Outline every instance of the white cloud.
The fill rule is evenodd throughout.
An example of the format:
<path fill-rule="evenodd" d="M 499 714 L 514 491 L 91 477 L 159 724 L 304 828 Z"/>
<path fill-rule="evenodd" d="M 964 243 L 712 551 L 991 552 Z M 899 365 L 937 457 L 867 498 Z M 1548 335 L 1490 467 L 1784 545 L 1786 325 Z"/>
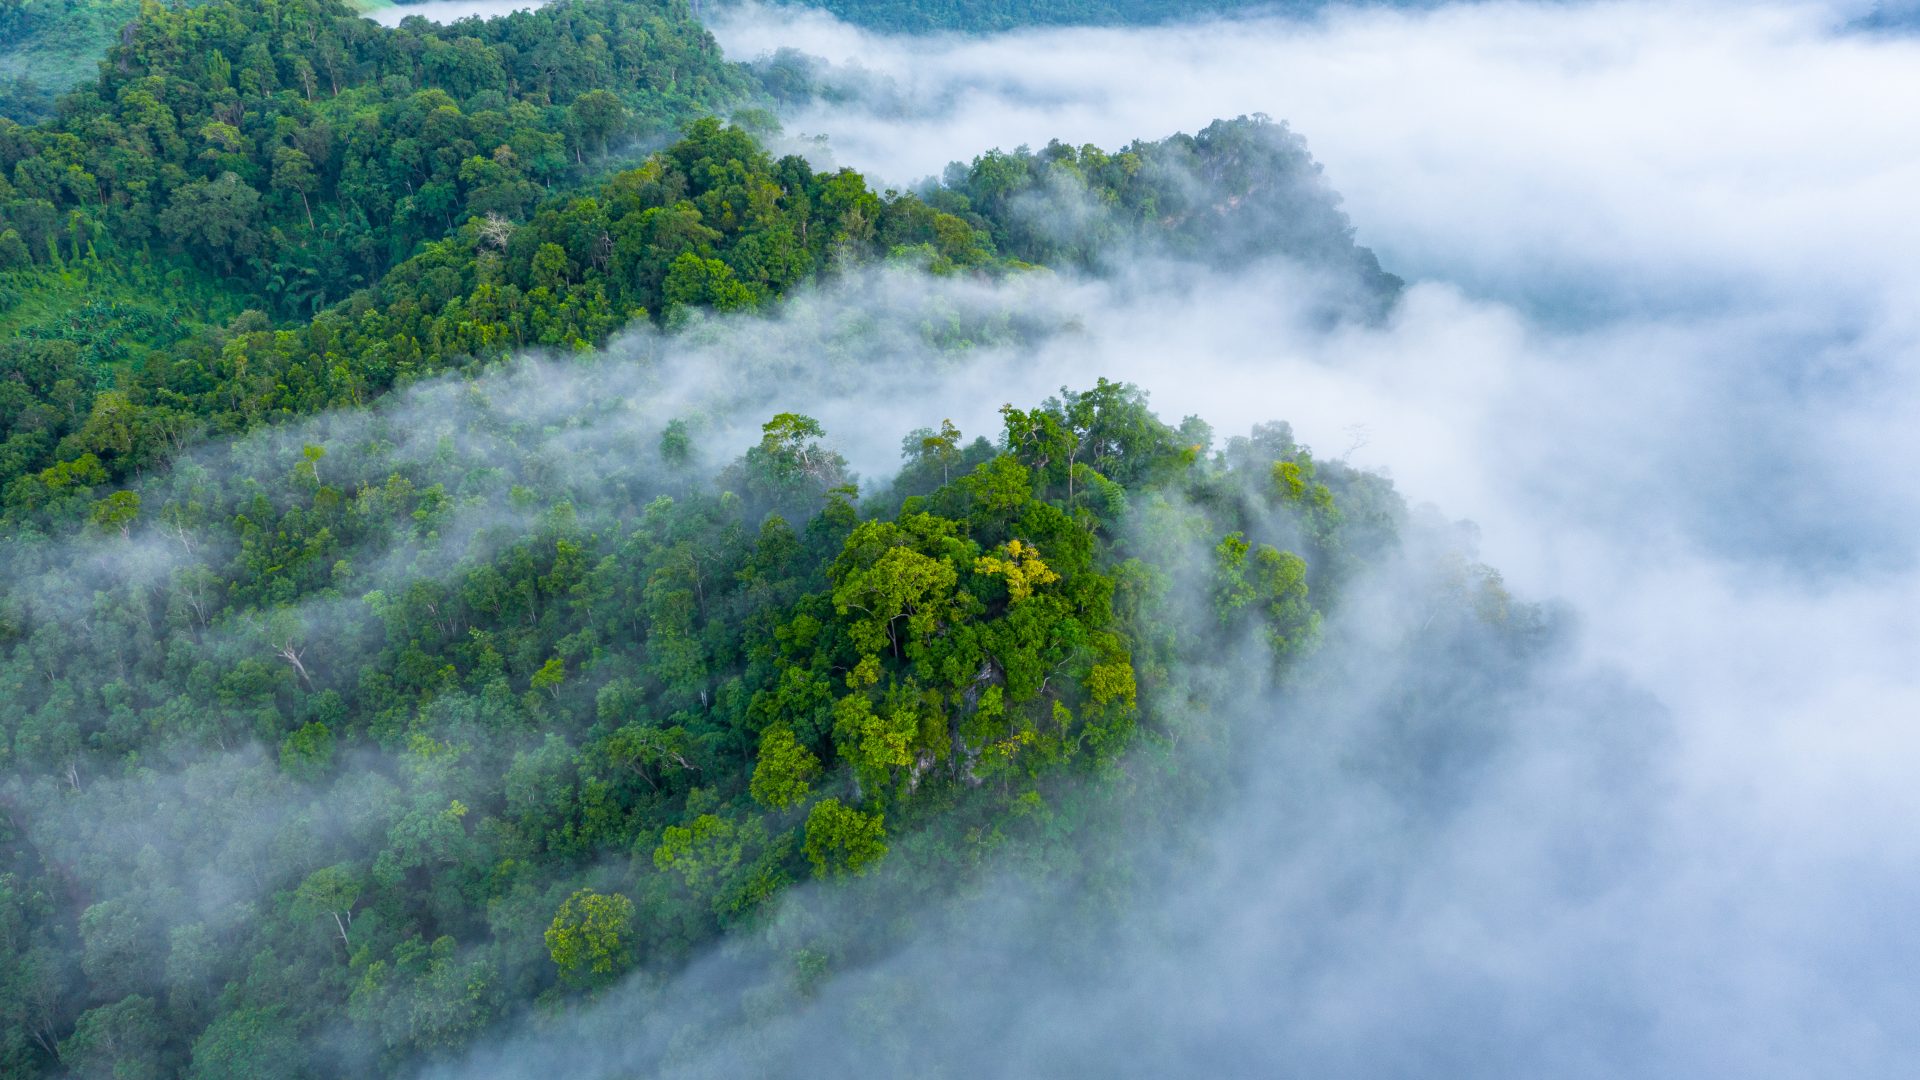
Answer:
<path fill-rule="evenodd" d="M 1389 469 L 1409 495 L 1481 523 L 1487 556 L 1524 594 L 1569 600 L 1584 627 L 1579 653 L 1508 704 L 1527 724 L 1431 821 L 1349 777 L 1335 749 L 1377 753 L 1391 726 L 1357 702 L 1329 703 L 1334 749 L 1282 733 L 1272 747 L 1277 777 L 1221 818 L 1212 866 L 1153 895 L 1183 932 L 1173 948 L 1147 934 L 1115 958 L 1104 988 L 1036 978 L 977 987 L 970 957 L 1004 958 L 1048 918 L 1030 913 L 913 946 L 830 989 L 810 1038 L 859 1019 L 851 1000 L 893 975 L 930 982 L 991 1067 L 1075 1059 L 1226 1074 L 1902 1076 L 1920 1049 L 1911 912 L 1920 892 L 1920 568 L 1920 326 L 1910 308 L 1920 262 L 1920 42 L 1837 33 L 1860 4 L 1501 3 L 1137 30 L 1072 30 L 919 41 L 868 36 L 819 17 L 749 12 L 717 28 L 735 56 L 792 45 L 892 80 L 882 105 L 820 106 L 789 119 L 792 134 L 827 134 L 838 160 L 902 183 L 993 146 L 1155 138 L 1223 116 L 1264 110 L 1305 134 L 1367 242 L 1414 285 L 1389 326 L 1324 333 L 1303 329 L 1283 302 L 1298 284 L 1277 270 L 1227 277 L 1143 266 L 1137 281 L 1026 283 L 1024 304 L 1077 316 L 1081 331 L 935 375 L 903 368 L 901 382 L 814 404 L 871 472 L 918 401 L 982 432 L 997 405 L 1104 374 L 1144 385 L 1164 415 L 1200 413 L 1225 432 L 1284 417 L 1326 456 L 1366 429 L 1355 463 Z M 864 287 L 800 302 L 785 326 L 871 295 Z M 877 400 L 900 401 L 901 425 L 861 424 Z M 914 1027 L 935 1048 L 964 1041 Z"/>

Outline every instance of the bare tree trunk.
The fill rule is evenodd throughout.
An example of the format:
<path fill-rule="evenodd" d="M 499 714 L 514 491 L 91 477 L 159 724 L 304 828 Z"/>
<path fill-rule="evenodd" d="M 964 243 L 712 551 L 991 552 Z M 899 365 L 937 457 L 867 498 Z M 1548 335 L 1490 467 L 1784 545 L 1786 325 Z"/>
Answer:
<path fill-rule="evenodd" d="M 306 684 L 311 691 L 314 687 L 314 683 L 299 653 L 290 641 L 285 644 L 278 646 L 276 650 L 280 657 L 290 663 L 299 676 Z"/>

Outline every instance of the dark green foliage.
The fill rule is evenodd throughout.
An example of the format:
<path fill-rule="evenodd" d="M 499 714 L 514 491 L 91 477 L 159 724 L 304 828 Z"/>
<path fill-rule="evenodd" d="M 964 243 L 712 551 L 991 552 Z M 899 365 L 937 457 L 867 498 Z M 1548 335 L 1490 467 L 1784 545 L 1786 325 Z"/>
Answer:
<path fill-rule="evenodd" d="M 638 318 L 678 327 L 696 310 L 735 311 L 762 307 L 802 283 L 863 260 L 897 255 L 938 273 L 996 271 L 1008 265 L 1003 256 L 1095 268 L 1101 252 L 1130 244 L 1229 265 L 1275 252 L 1348 272 L 1352 293 L 1331 293 L 1336 309 L 1374 315 L 1392 300 L 1399 285 L 1353 242 L 1346 221 L 1294 137 L 1262 119 L 1217 123 L 1195 138 L 1179 137 L 1112 155 L 1090 148 L 986 155 L 922 196 L 875 193 L 851 170 L 818 174 L 796 156 L 773 160 L 745 131 L 703 119 L 673 146 L 579 194 L 546 198 L 519 224 L 495 214 L 471 220 L 308 322 L 278 325 L 257 310 L 197 331 L 188 318 L 164 318 L 152 301 L 103 308 L 95 321 L 64 315 L 28 325 L 30 339 L 0 351 L 0 366 L 14 354 L 12 383 L 0 382 L 0 498 L 17 524 L 22 509 L 42 520 L 76 520 L 91 513 L 103 484 L 139 474 L 196 442 L 323 409 L 363 405 L 391 388 L 449 368 L 464 368 L 532 347 L 586 350 Z M 947 475 L 973 451 L 924 441 L 908 476 Z M 1104 208 L 1062 234 L 1053 213 L 1060 200 L 1097 202 Z M 230 197 L 230 183 L 201 182 L 175 211 Z M 202 236 L 230 237 L 232 213 L 205 211 Z M 26 271 L 19 284 L 45 293 L 42 269 Z M 62 279 L 96 270 L 59 270 Z"/>
<path fill-rule="evenodd" d="M 22 825 L 2 846 L 12 872 L 0 897 L 12 1058 L 30 1076 L 73 1047 L 78 1068 L 136 1057 L 191 1076 L 389 1074 L 456 1047 L 536 997 L 591 991 L 631 969 L 668 972 L 715 935 L 753 925 L 792 881 L 867 876 L 890 861 L 972 866 L 1017 822 L 1065 824 L 1052 800 L 1115 767 L 1142 727 L 1156 740 L 1183 719 L 1148 708 L 1168 693 L 1181 649 L 1225 648 L 1258 626 L 1283 670 L 1301 664 L 1349 540 L 1337 502 L 1360 478 L 1325 485 L 1280 428 L 1209 455 L 1198 425 L 1165 426 L 1133 387 L 1103 381 L 1026 410 L 1008 408 L 1004 432 L 979 455 L 919 460 L 928 486 L 895 509 L 862 516 L 816 421 L 781 413 L 711 487 L 688 478 L 685 456 L 658 453 L 668 426 L 622 432 L 584 471 L 554 469 L 542 439 L 468 387 L 441 432 L 357 427 L 248 440 L 140 487 L 142 520 L 132 540 L 95 531 L 94 545 L 171 544 L 155 572 L 94 583 L 87 632 L 74 631 L 58 545 L 20 545 L 0 605 L 0 748 L 8 767 L 0 792 Z M 1196 541 L 1261 551 L 1226 569 L 1224 619 L 1174 632 L 1153 592 Z M 461 432 L 476 456 L 416 453 Z"/>
<path fill-rule="evenodd" d="M 0 491 L 6 505 L 62 521 L 89 511 L 104 480 L 134 475 L 208 435 L 232 433 L 321 409 L 362 405 L 398 384 L 535 347 L 579 350 L 595 346 L 637 318 L 682 323 L 693 309 L 725 311 L 759 307 L 841 263 L 879 257 L 899 248 L 926 244 L 949 266 L 987 267 L 995 262 L 983 234 L 966 227 L 939 231 L 951 219 L 910 196 L 879 197 L 853 172 L 816 173 L 798 158 L 771 159 L 745 132 L 703 119 L 669 149 L 581 194 L 544 201 L 521 226 L 499 219 L 472 222 L 391 270 L 378 285 L 318 313 L 297 332 L 279 328 L 257 310 L 173 342 L 183 330 L 170 322 L 154 335 L 170 347 L 102 354 L 97 337 L 80 342 L 25 340 L 0 348 L 0 419 L 9 440 L 0 446 Z M 98 390 L 111 374 L 120 388 Z"/>
<path fill-rule="evenodd" d="M 506 1016 L 596 993 L 632 972 L 665 976 L 724 935 L 755 935 L 793 882 L 901 881 L 909 895 L 964 876 L 1017 835 L 1065 844 L 1095 792 L 1136 791 L 1137 756 L 1196 731 L 1194 656 L 1256 649 L 1283 680 L 1307 666 L 1325 610 L 1360 568 L 1397 544 L 1403 512 L 1389 484 L 1313 457 L 1277 425 L 1214 449 L 1204 423 L 1164 424 L 1135 387 L 1106 381 L 1004 414 L 1002 430 L 970 441 L 929 407 L 892 482 L 866 499 L 818 421 L 775 405 L 756 439 L 716 447 L 715 416 L 640 403 L 690 373 L 656 369 L 680 350 L 813 282 L 891 258 L 907 273 L 1005 275 L 1036 261 L 1098 272 L 1126 245 L 1231 266 L 1276 252 L 1351 272 L 1371 312 L 1393 295 L 1291 134 L 1259 119 L 1110 154 L 1089 148 L 986 155 L 921 194 L 876 193 L 859 174 L 772 156 L 744 129 L 696 117 L 746 90 L 678 2 L 578 0 L 499 20 L 381 30 L 328 0 L 227 0 L 194 8 L 145 7 L 98 77 L 38 128 L 0 124 L 0 540 L 10 568 L 0 592 L 0 1071 L 10 1076 L 399 1076 L 469 1045 Z M 978 341 L 1022 334 L 1016 316 L 928 318 L 916 344 L 961 361 Z M 1493 574 L 1449 563 L 1449 610 L 1520 622 Z M 682 137 L 645 158 L 616 160 L 623 144 L 673 125 Z M 797 952 L 803 984 L 863 945 Z M 639 361 L 588 355 L 635 326 Z"/>
<path fill-rule="evenodd" d="M 1098 268 L 1104 260 L 1130 258 L 1144 251 L 1200 260 L 1229 269 L 1257 259 L 1285 256 L 1351 280 L 1353 312 L 1377 315 L 1397 296 L 1403 282 L 1382 270 L 1372 252 L 1354 243 L 1352 227 L 1301 138 L 1283 124 L 1258 116 L 1216 121 L 1196 135 L 1177 135 L 1159 142 L 1137 142 L 1117 153 L 1053 142 L 1040 151 L 991 152 L 966 165 L 949 166 L 942 185 L 926 194 L 930 205 L 962 216 L 989 232 L 1000 253 L 1030 262 Z"/>
<path fill-rule="evenodd" d="M 29 258 L 41 262 L 176 251 L 286 313 L 311 313 L 379 276 L 417 247 L 474 217 L 520 218 L 553 187 L 581 177 L 590 161 L 630 138 L 658 133 L 743 95 L 748 84 L 679 3 L 572 0 L 535 12 L 443 26 L 412 18 L 393 30 L 376 26 L 336 0 L 219 0 L 191 7 L 144 6 L 109 54 L 97 81 L 63 100 L 58 114 L 36 128 L 0 122 L 0 230 L 13 229 Z M 11 244 L 0 243 L 0 258 L 18 260 Z"/>

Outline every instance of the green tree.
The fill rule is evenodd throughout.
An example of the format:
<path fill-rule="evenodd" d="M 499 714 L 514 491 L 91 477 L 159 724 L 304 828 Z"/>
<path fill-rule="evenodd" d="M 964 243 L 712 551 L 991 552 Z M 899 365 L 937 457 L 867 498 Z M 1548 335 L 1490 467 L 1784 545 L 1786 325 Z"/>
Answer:
<path fill-rule="evenodd" d="M 189 1080 L 298 1080 L 313 1075 L 295 1027 L 281 1015 L 281 1007 L 244 1007 L 217 1016 L 193 1043 Z"/>
<path fill-rule="evenodd" d="M 762 733 L 758 755 L 750 785 L 750 794 L 761 804 L 772 809 L 785 809 L 805 801 L 811 792 L 811 783 L 819 774 L 821 766 L 816 755 L 796 739 L 791 728 L 783 724 L 770 727 Z"/>
<path fill-rule="evenodd" d="M 535 691 L 546 690 L 552 696 L 556 697 L 566 678 L 566 663 L 561 657 L 551 657 L 530 677 L 530 689 Z"/>
<path fill-rule="evenodd" d="M 30 266 L 32 261 L 29 249 L 18 231 L 12 227 L 0 231 L 0 270 L 20 269 Z"/>
<path fill-rule="evenodd" d="M 308 195 L 317 188 L 318 180 L 311 161 L 305 153 L 295 148 L 283 148 L 275 152 L 271 184 L 273 189 L 298 194 L 309 228 L 313 228 L 314 223 Z"/>
<path fill-rule="evenodd" d="M 118 531 L 124 539 L 129 537 L 131 529 L 139 514 L 141 503 L 141 497 L 135 492 L 123 490 L 113 493 L 96 503 L 91 515 L 92 522 L 103 531 Z"/>
<path fill-rule="evenodd" d="M 742 854 L 742 843 L 732 822 L 712 814 L 702 814 L 687 826 L 670 826 L 664 830 L 661 842 L 653 853 L 653 862 L 658 870 L 677 872 L 691 890 L 703 891 L 717 880 L 726 878 L 738 864 Z"/>
<path fill-rule="evenodd" d="M 352 949 L 349 933 L 355 909 L 364 887 L 364 880 L 351 864 L 341 863 L 314 871 L 303 881 L 294 894 L 292 912 L 295 918 L 305 920 L 320 919 L 329 920 L 347 951 Z"/>
<path fill-rule="evenodd" d="M 960 461 L 961 455 L 959 444 L 961 432 L 949 418 L 942 421 L 939 432 L 929 431 L 920 437 L 918 450 L 928 459 L 938 464 L 941 469 L 941 481 L 943 485 L 949 482 L 951 468 Z"/>
<path fill-rule="evenodd" d="M 691 251 L 678 256 L 670 265 L 663 288 L 670 311 L 677 307 L 704 306 L 723 312 L 748 309 L 755 306 L 758 298 L 752 288 L 738 280 L 732 268 L 719 259 L 703 258 Z"/>
<path fill-rule="evenodd" d="M 335 738 L 328 725 L 320 721 L 310 721 L 287 735 L 282 741 L 280 749 L 280 763 L 283 771 L 297 779 L 308 781 L 318 780 L 331 769 L 335 750 Z"/>
<path fill-rule="evenodd" d="M 617 973 L 631 962 L 633 902 L 620 893 L 604 894 L 584 889 L 575 892 L 564 901 L 545 934 L 545 942 L 552 960 L 565 980 L 580 984 L 593 984 Z"/>
<path fill-rule="evenodd" d="M 595 89 L 579 96 L 569 108 L 574 129 L 578 134 L 582 144 L 598 152 L 604 151 L 609 140 L 624 129 L 626 121 L 626 109 L 615 95 L 603 89 Z"/>
<path fill-rule="evenodd" d="M 73 1034 L 60 1043 L 60 1056 L 75 1077 L 91 1080 L 159 1080 L 171 1072 L 165 1049 L 167 1041 L 166 1025 L 153 999 L 137 995 L 90 1010 L 79 1018 Z"/>
<path fill-rule="evenodd" d="M 845 874 L 862 875 L 887 852 L 883 813 L 868 814 L 843 805 L 837 798 L 828 798 L 814 805 L 806 821 L 804 850 L 818 877 L 840 876 Z"/>
<path fill-rule="evenodd" d="M 941 625 L 955 618 L 954 590 L 959 580 L 958 571 L 947 561 L 929 556 L 903 543 L 896 526 L 872 521 L 856 529 L 834 570 L 835 586 L 832 597 L 836 613 L 854 617 L 848 628 L 854 645 L 862 654 L 875 655 L 885 650 L 900 658 L 908 647 L 928 641 Z M 867 563 L 869 550 L 879 547 L 881 552 Z"/>
<path fill-rule="evenodd" d="M 227 172 L 214 181 L 199 181 L 183 186 L 175 192 L 167 209 L 160 217 L 161 228 L 175 241 L 207 259 L 222 271 L 233 272 L 243 267 L 247 260 L 260 250 L 262 240 L 256 226 L 260 196 L 234 172 Z"/>

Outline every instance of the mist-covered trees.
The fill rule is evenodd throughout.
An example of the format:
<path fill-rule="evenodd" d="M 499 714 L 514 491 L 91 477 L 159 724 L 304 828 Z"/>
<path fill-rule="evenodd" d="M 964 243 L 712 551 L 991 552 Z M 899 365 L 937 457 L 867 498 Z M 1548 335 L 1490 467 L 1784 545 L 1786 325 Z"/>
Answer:
<path fill-rule="evenodd" d="M 288 323 L 254 308 L 200 329 L 139 299 L 105 305 L 98 320 L 59 318 L 0 348 L 1 500 L 15 519 L 71 520 L 91 513 L 114 483 L 162 463 L 200 441 L 323 409 L 362 406 L 394 386 L 531 348 L 584 350 L 642 318 L 672 329 L 701 309 L 724 313 L 764 308 L 797 286 L 864 260 L 897 257 L 939 272 L 1004 272 L 1025 260 L 1089 267 L 1130 246 L 1227 262 L 1279 253 L 1344 276 L 1354 289 L 1329 312 L 1377 313 L 1398 287 L 1360 247 L 1304 151 L 1285 129 L 1257 119 L 1215 124 L 1199 135 L 1134 146 L 1112 156 L 1092 147 L 986 155 L 922 196 L 874 193 L 853 171 L 817 172 L 796 156 L 775 160 L 741 129 L 699 120 L 672 146 L 579 192 L 529 202 L 509 214 L 478 213 L 344 299 Z M 258 238 L 249 233 L 257 205 L 228 171 L 188 184 L 157 221 L 229 273 Z M 316 157 L 282 146 L 273 159 L 281 190 L 300 198 L 298 214 L 312 213 Z M 951 476 L 963 453 L 951 435 L 927 429 L 909 466 Z M 1082 459 L 1052 464 L 1075 497 Z M 25 281 L 36 288 L 76 276 L 29 269 Z M 1087 493 L 1096 500 L 1121 497 L 1110 483 Z M 87 269 L 73 285 L 80 293 L 101 270 Z M 1056 437 L 1038 429 L 1020 436 L 1026 443 Z M 1073 408 L 1098 411 L 1093 397 Z"/>
<path fill-rule="evenodd" d="M 545 200 L 520 224 L 496 217 L 472 222 L 393 268 L 379 283 L 296 323 L 278 325 L 257 310 L 176 341 L 172 325 L 153 332 L 163 344 L 119 365 L 88 357 L 77 342 L 24 340 L 1 347 L 0 414 L 8 438 L 0 447 L 0 503 L 59 519 L 89 512 L 106 482 L 153 466 L 205 436 L 232 433 L 321 409 L 363 405 L 395 385 L 531 348 L 586 349 L 638 319 L 676 326 L 697 310 L 734 311 L 763 307 L 806 280 L 860 261 L 924 246 L 949 266 L 988 267 L 996 262 L 983 234 L 930 209 L 913 196 L 876 197 L 856 172 L 817 173 L 796 156 L 775 160 L 742 130 L 702 119 L 668 149 L 580 194 Z M 196 242 L 230 251 L 243 218 L 235 212 L 193 202 Z M 104 392 L 95 388 L 111 375 L 121 386 Z"/>
<path fill-rule="evenodd" d="M 1401 507 L 1385 482 L 1314 458 L 1279 425 L 1216 446 L 1203 422 L 1163 423 L 1137 388 L 1104 380 L 1003 409 L 997 430 L 965 434 L 936 410 L 903 420 L 901 471 L 883 485 L 857 477 L 822 423 L 781 401 L 749 417 L 643 408 L 574 369 L 627 378 L 625 363 L 588 355 L 627 327 L 646 327 L 647 364 L 691 363 L 677 347 L 775 308 L 802 286 L 890 259 L 899 274 L 1016 275 L 1035 262 L 1091 270 L 1128 245 L 1226 261 L 1279 253 L 1340 265 L 1386 296 L 1294 138 L 1257 119 L 1158 144 L 986 155 L 923 193 L 875 192 L 860 174 L 772 155 L 743 129 L 698 116 L 745 91 L 680 4 L 576 0 L 496 20 L 378 29 L 328 0 L 223 0 L 193 8 L 145 7 L 99 78 L 38 127 L 0 126 L 0 621 L 0 1070 L 10 1075 L 404 1076 L 523 1010 L 561 1008 L 637 972 L 668 974 L 724 935 L 768 933 L 775 904 L 798 881 L 833 890 L 967 872 L 1015 834 L 1070 835 L 1082 785 L 1131 783 L 1129 749 L 1183 738 L 1198 653 L 1261 655 L 1282 680 L 1310 666 L 1324 608 L 1397 534 Z M 917 331 L 959 364 L 1018 320 L 941 314 Z M 1494 621 L 1512 615 L 1496 579 L 1463 560 L 1446 604 Z M 805 940 L 792 953 L 806 979 L 859 951 Z M 673 124 L 682 134 L 657 152 L 621 161 L 622 144 Z M 513 368 L 527 352 L 568 357 L 565 368 Z M 515 369 L 559 372 L 549 385 L 498 381 Z M 649 389 L 689 374 L 646 368 Z"/>
<path fill-rule="evenodd" d="M 996 151 L 948 168 L 941 185 L 927 193 L 928 204 L 970 220 L 989 232 L 998 251 L 1029 262 L 1088 267 L 1149 252 L 1228 266 L 1281 255 L 1348 281 L 1351 313 L 1377 315 L 1398 295 L 1402 282 L 1382 269 L 1371 251 L 1354 243 L 1353 227 L 1300 137 L 1282 123 L 1256 116 L 1216 121 L 1194 135 L 1181 134 L 1156 142 L 1139 141 L 1116 152 L 1053 142 L 1041 150 Z"/>
<path fill-rule="evenodd" d="M 0 120 L 0 431 L 0 492 L 25 475 L 64 465 L 19 494 L 37 507 L 78 506 L 92 482 L 88 454 L 116 476 L 140 470 L 225 426 L 208 414 L 242 407 L 246 385 L 295 395 L 294 411 L 362 401 L 397 376 L 390 361 L 364 371 L 369 341 L 320 341 L 312 363 L 330 389 L 318 398 L 309 375 L 279 371 L 232 347 L 215 360 L 170 352 L 198 329 L 260 334 L 297 327 L 382 278 L 420 248 L 466 225 L 492 251 L 546 198 L 584 183 L 608 166 L 603 152 L 664 132 L 746 94 L 750 79 L 725 61 L 682 4 L 573 1 L 553 9 L 443 26 L 412 19 L 399 28 L 379 28 L 334 1 L 225 0 L 201 6 L 142 6 L 95 79 L 34 127 Z M 567 331 L 523 333 L 512 345 L 602 338 L 634 314 L 582 297 L 561 306 Z M 405 354 L 465 357 L 506 347 L 483 332 L 434 333 L 406 324 L 396 345 Z M 499 307 L 545 309 L 540 300 L 483 291 L 475 306 L 487 322 Z M 682 301 L 713 306 L 738 301 L 736 293 L 692 288 Z M 246 406 L 247 426 L 290 411 Z M 431 309 L 446 302 L 443 275 L 430 280 Z M 46 12 L 33 4 L 24 17 L 37 28 Z"/>
<path fill-rule="evenodd" d="M 960 451 L 958 429 L 906 441 L 908 469 L 866 509 L 823 425 L 799 413 L 775 414 L 745 452 L 699 481 L 667 430 L 624 431 L 592 472 L 554 471 L 540 432 L 493 415 L 475 383 L 455 429 L 491 441 L 482 458 L 403 452 L 381 438 L 260 437 L 141 485 L 141 520 L 86 542 L 170 552 L 153 571 L 93 584 L 82 633 L 58 546 L 23 546 L 0 598 L 0 789 L 13 823 L 0 839 L 0 928 L 10 1060 L 22 1075 L 159 1061 L 163 1075 L 389 1073 L 467 1042 L 518 1007 L 600 989 L 632 970 L 669 971 L 716 934 L 751 931 L 794 881 L 864 882 L 889 865 L 967 866 L 1014 820 L 1047 821 L 1060 786 L 1114 769 L 1137 734 L 1176 722 L 1153 711 L 1182 649 L 1258 647 L 1285 671 L 1308 661 L 1320 608 L 1341 586 L 1351 552 L 1386 541 L 1340 516 L 1340 498 L 1391 503 L 1372 479 L 1313 461 L 1277 427 L 1211 452 L 1203 424 L 1164 425 L 1134 387 L 1104 381 L 1004 415 L 1003 430 Z M 1195 553 L 1213 566 L 1215 604 L 1190 624 L 1153 599 Z"/>

